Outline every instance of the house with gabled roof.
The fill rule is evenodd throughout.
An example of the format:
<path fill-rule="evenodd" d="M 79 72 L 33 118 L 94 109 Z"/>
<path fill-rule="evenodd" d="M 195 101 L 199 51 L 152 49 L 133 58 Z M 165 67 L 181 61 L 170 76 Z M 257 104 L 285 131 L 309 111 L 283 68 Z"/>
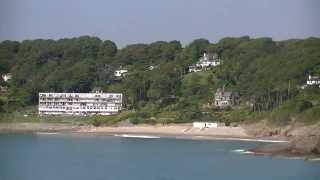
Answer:
<path fill-rule="evenodd" d="M 307 81 L 307 85 L 320 85 L 320 76 L 313 76 L 309 75 Z"/>
<path fill-rule="evenodd" d="M 220 65 L 220 59 L 219 59 L 217 54 L 215 53 L 210 53 L 204 52 L 203 56 L 200 57 L 198 62 L 196 64 L 189 66 L 189 72 L 199 72 L 199 71 L 211 69 L 213 67 Z"/>
<path fill-rule="evenodd" d="M 318 86 L 320 89 L 320 76 L 313 76 L 309 74 L 307 80 L 306 79 L 306 84 L 302 85 L 301 88 L 302 89 L 304 89 L 309 86 Z"/>
<path fill-rule="evenodd" d="M 237 105 L 240 97 L 238 92 L 228 91 L 224 91 L 224 88 L 220 89 L 221 88 L 217 89 L 217 90 L 215 94 L 214 101 L 214 106 L 220 108 L 224 108 L 230 106 Z"/>

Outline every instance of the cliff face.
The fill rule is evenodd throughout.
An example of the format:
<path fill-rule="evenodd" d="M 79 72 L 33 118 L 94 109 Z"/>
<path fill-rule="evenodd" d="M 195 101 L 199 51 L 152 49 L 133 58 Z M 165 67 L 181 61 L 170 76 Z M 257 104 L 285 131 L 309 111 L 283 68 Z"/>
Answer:
<path fill-rule="evenodd" d="M 261 122 L 253 124 L 246 125 L 242 126 L 246 129 L 247 133 L 256 137 L 275 137 L 280 138 L 293 139 L 299 137 L 307 137 L 320 136 L 320 123 L 312 125 L 306 125 L 297 123 L 293 123 L 285 126 L 278 126 L 270 125 L 265 121 L 261 121 Z"/>
<path fill-rule="evenodd" d="M 303 136 L 299 137 L 296 137 L 290 141 L 290 143 L 291 151 L 295 153 L 306 154 L 319 154 L 320 156 L 320 136 Z"/>
<path fill-rule="evenodd" d="M 320 156 L 320 124 L 311 125 L 293 124 L 281 127 L 268 126 L 264 121 L 259 123 L 246 126 L 246 129 L 248 133 L 257 137 L 280 138 L 288 139 L 289 143 L 283 145 L 277 145 L 262 147 L 258 147 L 252 150 L 256 153 L 260 154 L 281 155 L 296 156 L 296 155 L 305 157 L 314 156 Z"/>

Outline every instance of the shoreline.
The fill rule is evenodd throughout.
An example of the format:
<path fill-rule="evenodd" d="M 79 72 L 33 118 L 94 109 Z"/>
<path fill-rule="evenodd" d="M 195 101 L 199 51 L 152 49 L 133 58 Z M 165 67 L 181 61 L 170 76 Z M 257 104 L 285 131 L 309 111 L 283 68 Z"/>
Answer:
<path fill-rule="evenodd" d="M 110 126 L 96 127 L 89 125 L 77 125 L 66 123 L 36 123 L 0 123 L 0 134 L 17 133 L 53 134 L 71 134 L 94 135 L 107 135 L 111 136 L 118 135 L 124 135 L 157 136 L 165 138 L 187 139 L 202 140 L 223 140 L 246 141 L 278 143 L 284 142 L 288 142 L 288 138 L 278 137 L 258 137 L 248 134 L 245 129 L 241 127 L 226 127 L 210 128 L 202 130 L 197 128 L 193 128 L 191 124 L 182 124 L 160 125 L 148 125 L 118 126 Z"/>
<path fill-rule="evenodd" d="M 250 134 L 244 127 L 226 127 L 210 128 L 202 130 L 197 128 L 193 128 L 191 124 L 181 124 L 159 125 L 143 125 L 121 126 L 112 126 L 96 127 L 89 125 L 62 123 L 0 123 L 0 134 L 31 133 L 37 135 L 83 135 L 111 136 L 123 138 L 137 138 L 152 139 L 165 138 L 176 139 L 199 140 L 215 140 L 232 141 L 255 142 L 271 143 L 272 147 L 260 145 L 255 148 L 245 150 L 244 155 L 263 156 L 278 157 L 282 157 L 302 159 L 310 161 L 320 161 L 320 155 L 308 152 L 300 153 L 296 153 L 295 149 L 292 145 L 292 139 L 281 136 L 257 136 Z"/>

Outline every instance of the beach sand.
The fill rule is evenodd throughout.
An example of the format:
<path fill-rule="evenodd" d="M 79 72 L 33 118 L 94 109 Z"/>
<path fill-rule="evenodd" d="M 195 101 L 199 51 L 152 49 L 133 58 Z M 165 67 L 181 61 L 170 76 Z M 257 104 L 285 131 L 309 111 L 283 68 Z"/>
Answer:
<path fill-rule="evenodd" d="M 27 122 L 25 123 L 0 123 L 0 133 L 15 133 L 34 132 L 72 132 L 77 131 L 81 128 L 80 127 L 79 125 L 74 125 L 67 123 L 49 123 Z"/>
<path fill-rule="evenodd" d="M 176 135 L 196 135 L 200 136 L 203 135 L 218 136 L 241 137 L 250 137 L 243 128 L 239 127 L 227 127 L 209 128 L 201 129 L 192 127 L 192 124 L 183 124 L 161 125 L 141 125 L 119 126 L 106 126 L 96 127 L 89 125 L 76 125 L 65 123 L 0 123 L 0 132 L 39 132 L 37 131 L 46 132 L 65 132 L 88 133 L 125 133 L 129 134 L 132 133 L 136 134 L 140 133 L 145 134 L 153 134 Z"/>
<path fill-rule="evenodd" d="M 225 137 L 252 138 L 243 128 L 239 127 L 227 127 L 209 128 L 201 129 L 192 127 L 192 124 L 176 124 L 172 125 L 137 125 L 125 127 L 126 126 L 114 127 L 83 127 L 78 130 L 78 132 L 85 133 L 101 133 L 124 134 L 155 134 L 159 135 L 180 136 L 206 136 Z"/>
<path fill-rule="evenodd" d="M 279 136 L 273 137 L 266 137 L 256 136 L 247 131 L 247 127 L 227 127 L 207 128 L 203 129 L 195 128 L 190 124 L 153 125 L 141 125 L 119 126 L 109 126 L 95 127 L 91 125 L 77 125 L 62 123 L 0 123 L 0 133 L 15 133 L 28 132 L 42 135 L 67 133 L 86 135 L 107 135 L 123 137 L 159 138 L 161 137 L 204 140 L 229 140 L 246 141 L 269 142 L 288 142 L 288 138 Z M 291 144 L 277 144 L 271 147 L 267 146 L 258 147 L 254 149 L 250 150 L 251 154 L 256 155 L 269 155 L 274 156 L 276 155 L 290 157 L 297 157 L 310 160 L 320 160 L 319 155 L 307 153 L 299 155 L 300 154 L 292 154 L 291 149 L 286 147 Z"/>
<path fill-rule="evenodd" d="M 207 128 L 203 129 L 195 128 L 190 124 L 152 125 L 148 125 L 144 124 L 140 125 L 120 126 L 109 126 L 95 127 L 91 125 L 76 125 L 64 123 L 0 123 L 0 133 L 19 133 L 24 132 L 39 133 L 71 133 L 88 134 L 123 135 L 133 134 L 134 135 L 154 135 L 164 137 L 184 138 L 191 139 L 215 139 L 234 140 L 251 141 L 274 142 L 280 141 L 281 142 L 286 139 L 276 137 L 278 138 L 258 138 L 248 133 L 246 129 L 242 127 L 227 127 Z"/>

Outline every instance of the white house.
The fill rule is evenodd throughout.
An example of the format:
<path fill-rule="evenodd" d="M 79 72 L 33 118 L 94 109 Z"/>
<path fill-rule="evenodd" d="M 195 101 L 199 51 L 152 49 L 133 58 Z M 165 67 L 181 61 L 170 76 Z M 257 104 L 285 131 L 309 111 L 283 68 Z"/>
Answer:
<path fill-rule="evenodd" d="M 114 76 L 117 77 L 125 77 L 128 72 L 128 70 L 124 69 L 119 69 L 121 70 L 117 70 L 114 72 Z"/>
<path fill-rule="evenodd" d="M 116 114 L 120 112 L 122 108 L 122 93 L 39 93 L 39 105 L 38 107 L 39 115 L 76 115 L 80 116 L 93 115 L 109 115 Z"/>
<path fill-rule="evenodd" d="M 320 76 L 313 76 L 309 75 L 306 81 L 306 84 L 303 85 L 299 88 L 303 89 L 307 88 L 309 86 L 318 86 L 320 89 Z"/>
<path fill-rule="evenodd" d="M 2 75 L 2 79 L 6 82 L 8 82 L 11 78 L 12 80 L 12 76 L 9 72 L 8 74 L 4 74 Z"/>
<path fill-rule="evenodd" d="M 151 65 L 146 68 L 150 71 L 160 68 L 159 67 L 159 65 Z"/>
<path fill-rule="evenodd" d="M 309 75 L 307 81 L 307 85 L 320 85 L 320 76 L 313 76 Z"/>
<path fill-rule="evenodd" d="M 199 62 L 195 65 L 199 66 L 203 67 L 203 68 L 211 66 L 216 66 L 220 65 L 220 61 L 219 60 L 217 54 L 212 54 L 204 52 L 203 56 L 201 58 L 200 56 Z"/>
<path fill-rule="evenodd" d="M 202 68 L 198 66 L 192 65 L 193 66 L 189 66 L 189 70 L 190 74 L 192 72 L 198 72 L 202 71 Z"/>
<path fill-rule="evenodd" d="M 214 122 L 193 122 L 193 127 L 196 128 L 202 129 L 207 128 L 216 128 L 218 127 L 218 123 Z"/>
<path fill-rule="evenodd" d="M 196 64 L 189 66 L 189 72 L 198 72 L 204 70 L 211 69 L 209 68 L 214 67 L 220 65 L 220 61 L 217 55 L 218 54 L 212 54 L 204 52 L 203 56 L 199 58 L 199 60 Z"/>

